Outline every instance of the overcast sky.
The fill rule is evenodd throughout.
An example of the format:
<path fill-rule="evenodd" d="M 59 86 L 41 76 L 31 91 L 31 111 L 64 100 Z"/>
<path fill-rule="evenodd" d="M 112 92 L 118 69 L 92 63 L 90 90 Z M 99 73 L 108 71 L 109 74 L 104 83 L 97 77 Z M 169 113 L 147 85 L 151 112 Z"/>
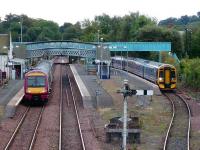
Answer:
<path fill-rule="evenodd" d="M 200 11 L 200 0 L 1 0 L 0 6 L 0 17 L 3 19 L 5 15 L 10 13 L 19 15 L 24 14 L 32 18 L 41 18 L 47 20 L 51 20 L 57 22 L 60 26 L 65 22 L 77 23 L 75 22 L 79 21 L 83 21 L 84 19 L 88 19 L 93 20 L 95 15 L 101 15 L 105 13 L 112 17 L 115 16 L 123 16 L 132 12 L 138 12 L 145 15 L 150 17 L 155 18 L 159 21 L 165 19 L 169 17 L 179 17 L 183 15 L 196 15 L 197 12 Z"/>

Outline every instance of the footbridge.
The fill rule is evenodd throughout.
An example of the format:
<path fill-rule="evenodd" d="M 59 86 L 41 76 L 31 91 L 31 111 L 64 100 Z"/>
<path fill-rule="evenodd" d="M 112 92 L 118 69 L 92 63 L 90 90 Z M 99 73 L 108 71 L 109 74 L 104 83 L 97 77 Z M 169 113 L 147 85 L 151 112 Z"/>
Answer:
<path fill-rule="evenodd" d="M 110 52 L 121 51 L 121 52 L 138 51 L 171 51 L 171 43 L 169 42 L 108 42 L 102 43 L 104 42 L 98 43 L 85 43 L 81 42 L 65 41 L 48 41 L 46 42 L 42 42 L 22 43 L 15 42 L 12 44 L 17 45 L 22 45 L 25 47 L 26 57 L 27 58 L 41 57 L 46 55 L 50 56 L 59 55 L 78 56 L 81 57 L 99 59 L 106 60 L 110 59 Z"/>
<path fill-rule="evenodd" d="M 59 56 L 57 55 L 66 56 L 74 56 L 86 58 L 86 61 L 85 61 L 88 72 L 94 72 L 91 70 L 96 70 L 96 65 L 98 69 L 97 73 L 100 77 L 101 79 L 105 79 L 110 78 L 110 64 L 111 62 L 110 57 L 110 53 L 120 51 L 122 56 L 122 52 L 127 52 L 127 56 L 128 56 L 128 52 L 133 51 L 159 51 L 157 52 L 166 51 L 171 51 L 171 43 L 169 42 L 111 42 L 89 43 L 77 42 L 69 41 L 46 41 L 48 42 L 44 42 L 22 43 L 13 43 L 14 47 L 23 47 L 23 50 L 18 49 L 18 54 L 24 52 L 25 54 L 24 55 L 26 59 L 30 59 L 30 61 L 34 60 L 34 58 L 38 58 L 42 57 L 47 58 L 50 56 Z M 94 59 L 96 63 L 97 64 L 93 66 Z M 14 51 L 16 55 L 17 51 Z"/>

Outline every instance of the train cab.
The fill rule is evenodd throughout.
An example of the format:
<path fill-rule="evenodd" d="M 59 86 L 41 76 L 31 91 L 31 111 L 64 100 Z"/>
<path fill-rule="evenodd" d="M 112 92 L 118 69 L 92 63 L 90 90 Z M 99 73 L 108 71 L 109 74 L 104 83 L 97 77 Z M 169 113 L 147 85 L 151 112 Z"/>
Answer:
<path fill-rule="evenodd" d="M 26 74 L 25 79 L 24 88 L 25 94 L 25 98 L 28 100 L 32 100 L 37 101 L 41 100 L 43 101 L 47 101 L 48 97 L 48 91 L 49 91 L 47 75 L 44 73 L 40 71 L 34 71 L 36 70 L 32 71 Z"/>
<path fill-rule="evenodd" d="M 158 78 L 157 83 L 159 86 L 161 90 L 167 90 L 176 89 L 176 84 L 177 80 L 176 73 L 176 68 L 174 66 L 170 65 L 164 65 L 160 67 L 159 66 L 158 73 Z"/>
<path fill-rule="evenodd" d="M 50 93 L 52 82 L 52 61 L 47 61 L 47 60 L 39 63 L 36 67 L 29 71 L 25 74 L 24 83 L 24 102 L 35 104 L 36 103 L 43 103 L 43 104 L 48 102 L 49 93 Z"/>

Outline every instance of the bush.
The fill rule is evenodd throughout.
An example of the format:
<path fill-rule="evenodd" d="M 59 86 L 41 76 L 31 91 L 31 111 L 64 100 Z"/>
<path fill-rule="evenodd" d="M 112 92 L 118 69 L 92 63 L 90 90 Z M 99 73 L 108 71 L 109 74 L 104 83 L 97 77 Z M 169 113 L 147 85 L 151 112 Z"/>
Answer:
<path fill-rule="evenodd" d="M 185 59 L 181 60 L 180 67 L 180 71 L 182 78 L 182 83 L 183 83 L 188 86 L 195 88 L 200 88 L 200 59 L 198 58 L 194 59 Z"/>

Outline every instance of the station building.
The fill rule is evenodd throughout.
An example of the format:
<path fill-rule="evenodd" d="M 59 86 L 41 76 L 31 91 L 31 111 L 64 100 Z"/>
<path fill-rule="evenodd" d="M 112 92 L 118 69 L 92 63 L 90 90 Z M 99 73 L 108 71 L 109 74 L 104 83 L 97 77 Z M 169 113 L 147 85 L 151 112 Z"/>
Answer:
<path fill-rule="evenodd" d="M 12 80 L 19 79 L 23 79 L 23 75 L 25 71 L 25 59 L 24 61 L 25 55 L 25 48 L 19 46 L 15 47 L 13 47 L 12 42 L 11 35 L 7 34 L 0 34 L 0 85 L 9 80 L 10 79 L 14 79 Z M 12 48 L 12 52 L 11 50 Z"/>
<path fill-rule="evenodd" d="M 4 82 L 9 79 L 9 67 L 7 65 L 8 60 L 8 56 L 9 40 L 9 35 L 7 34 L 0 34 L 0 85 L 4 83 L 2 82 Z"/>

